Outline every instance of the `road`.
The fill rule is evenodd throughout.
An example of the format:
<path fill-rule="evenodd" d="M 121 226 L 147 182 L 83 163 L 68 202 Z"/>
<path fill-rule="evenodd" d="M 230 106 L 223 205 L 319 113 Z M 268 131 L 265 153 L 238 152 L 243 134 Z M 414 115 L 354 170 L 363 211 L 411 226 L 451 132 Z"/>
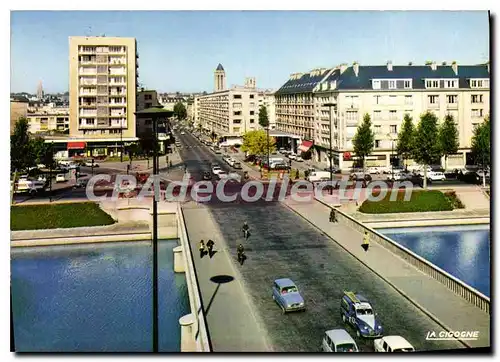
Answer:
<path fill-rule="evenodd" d="M 355 290 L 369 298 L 385 329 L 385 335 L 403 335 L 419 350 L 435 350 L 463 348 L 460 343 L 448 341 L 425 341 L 427 331 L 442 331 L 441 327 L 415 307 L 381 279 L 373 274 L 361 263 L 303 219 L 278 202 L 268 203 L 262 201 L 254 204 L 239 205 L 231 204 L 216 204 L 208 206 L 212 215 L 218 223 L 229 253 L 235 261 L 237 245 L 242 242 L 241 227 L 245 220 L 249 223 L 252 234 L 246 245 L 248 259 L 240 269 L 244 283 L 259 316 L 264 321 L 273 350 L 286 352 L 319 351 L 322 335 L 326 330 L 343 327 L 339 310 L 343 290 Z M 306 312 L 283 315 L 271 298 L 271 287 L 273 279 L 288 277 L 295 281 L 302 292 L 308 307 Z M 199 142 L 189 134 L 177 136 L 183 144 L 182 155 L 192 175 L 199 178 L 204 170 L 208 170 L 207 163 L 220 159 L 205 147 L 199 147 Z M 346 327 L 363 351 L 373 351 L 373 341 L 356 339 L 354 330 Z M 185 210 L 198 207 L 193 202 L 184 206 Z M 193 223 L 197 220 L 188 220 L 190 212 L 186 212 L 186 222 Z M 222 328 L 229 321 L 221 321 Z"/>

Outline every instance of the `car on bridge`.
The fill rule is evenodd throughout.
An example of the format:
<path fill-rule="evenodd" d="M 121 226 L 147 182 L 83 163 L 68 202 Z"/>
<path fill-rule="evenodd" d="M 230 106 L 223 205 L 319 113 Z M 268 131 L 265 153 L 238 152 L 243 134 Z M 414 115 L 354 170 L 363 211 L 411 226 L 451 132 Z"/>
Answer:
<path fill-rule="evenodd" d="M 220 173 L 221 172 L 223 172 L 222 168 L 218 165 L 213 165 L 212 168 L 212 173 L 216 175 Z"/>
<path fill-rule="evenodd" d="M 407 340 L 400 336 L 386 336 L 381 338 L 374 341 L 374 348 L 375 352 L 415 352 L 414 348 Z"/>
<path fill-rule="evenodd" d="M 206 171 L 207 172 L 203 172 L 203 180 L 211 180 L 212 178 L 212 177 L 211 173 Z"/>
<path fill-rule="evenodd" d="M 303 298 L 300 293 L 298 288 L 292 280 L 287 278 L 282 278 L 274 281 L 272 293 L 272 297 L 275 302 L 280 306 L 284 314 L 288 312 L 295 311 L 301 311 L 305 310 L 305 303 Z"/>
<path fill-rule="evenodd" d="M 323 352 L 360 352 L 355 342 L 346 330 L 342 329 L 334 329 L 325 332 L 322 342 L 322 348 Z"/>
<path fill-rule="evenodd" d="M 364 296 L 350 292 L 345 291 L 341 301 L 340 311 L 343 322 L 352 325 L 356 330 L 356 335 L 359 337 L 374 338 L 383 336 L 383 329 L 370 303 Z"/>

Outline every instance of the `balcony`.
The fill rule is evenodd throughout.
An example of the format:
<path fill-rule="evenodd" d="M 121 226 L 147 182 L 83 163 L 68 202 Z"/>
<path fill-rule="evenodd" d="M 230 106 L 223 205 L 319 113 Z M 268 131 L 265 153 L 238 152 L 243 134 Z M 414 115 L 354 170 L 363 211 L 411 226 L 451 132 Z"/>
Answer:
<path fill-rule="evenodd" d="M 346 120 L 346 126 L 358 126 L 358 120 Z"/>
<path fill-rule="evenodd" d="M 430 101 L 427 105 L 427 108 L 430 109 L 439 109 L 440 107 L 440 106 L 439 102 L 434 103 L 430 103 Z"/>
<path fill-rule="evenodd" d="M 84 108 L 94 108 L 98 105 L 97 104 L 96 102 L 92 102 L 90 103 L 81 103 L 80 102 L 79 107 Z"/>
<path fill-rule="evenodd" d="M 453 109 L 458 109 L 458 103 L 447 103 L 446 107 L 448 110 Z"/>

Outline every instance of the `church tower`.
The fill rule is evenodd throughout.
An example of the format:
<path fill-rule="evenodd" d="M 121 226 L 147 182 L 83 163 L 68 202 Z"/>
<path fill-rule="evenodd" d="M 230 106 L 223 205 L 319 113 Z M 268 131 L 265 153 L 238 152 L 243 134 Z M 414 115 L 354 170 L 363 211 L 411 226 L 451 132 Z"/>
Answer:
<path fill-rule="evenodd" d="M 218 92 L 226 90 L 226 78 L 225 71 L 222 65 L 219 63 L 214 73 L 214 92 Z"/>

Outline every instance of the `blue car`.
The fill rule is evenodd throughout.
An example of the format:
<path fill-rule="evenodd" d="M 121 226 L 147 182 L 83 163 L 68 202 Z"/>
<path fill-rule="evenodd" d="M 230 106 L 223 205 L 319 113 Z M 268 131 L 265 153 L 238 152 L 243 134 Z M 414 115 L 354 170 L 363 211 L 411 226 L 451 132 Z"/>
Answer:
<path fill-rule="evenodd" d="M 369 301 L 364 296 L 350 292 L 345 292 L 341 300 L 341 306 L 340 311 L 343 322 L 352 325 L 356 330 L 357 337 L 376 338 L 383 336 L 383 329 Z"/>
<path fill-rule="evenodd" d="M 274 280 L 272 298 L 281 308 L 284 314 L 288 312 L 305 310 L 305 305 L 304 300 L 299 292 L 298 288 L 293 281 L 287 278 Z"/>

